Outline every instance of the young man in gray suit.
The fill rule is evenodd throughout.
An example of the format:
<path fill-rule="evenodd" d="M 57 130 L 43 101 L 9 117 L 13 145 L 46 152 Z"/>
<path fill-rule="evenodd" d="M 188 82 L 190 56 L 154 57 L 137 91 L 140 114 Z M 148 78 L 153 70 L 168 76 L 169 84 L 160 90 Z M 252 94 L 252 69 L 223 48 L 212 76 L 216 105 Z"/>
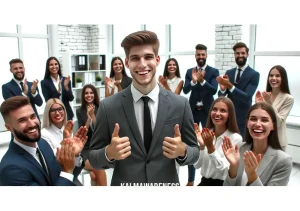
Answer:
<path fill-rule="evenodd" d="M 129 69 L 133 79 L 131 86 L 116 94 L 101 101 L 97 116 L 95 130 L 90 145 L 89 159 L 92 166 L 97 169 L 103 169 L 114 168 L 111 185 L 158 185 L 179 185 L 179 179 L 177 174 L 175 162 L 177 161 L 180 165 L 191 165 L 197 161 L 199 156 L 199 148 L 194 130 L 192 113 L 187 99 L 177 95 L 160 87 L 156 81 L 156 69 L 161 59 L 158 55 L 159 41 L 155 33 L 148 31 L 139 31 L 129 35 L 122 41 L 121 45 L 124 49 L 126 54 L 125 65 Z"/>

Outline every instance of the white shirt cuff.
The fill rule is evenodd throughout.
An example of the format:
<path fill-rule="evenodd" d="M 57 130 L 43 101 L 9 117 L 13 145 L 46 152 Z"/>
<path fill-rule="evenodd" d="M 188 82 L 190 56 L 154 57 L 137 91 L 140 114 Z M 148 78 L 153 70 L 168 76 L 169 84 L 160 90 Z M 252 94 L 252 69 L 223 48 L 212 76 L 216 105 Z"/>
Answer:
<path fill-rule="evenodd" d="M 200 82 L 201 86 L 205 86 L 204 85 L 206 82 L 206 80 L 202 80 L 204 81 L 201 83 Z"/>
<path fill-rule="evenodd" d="M 113 160 L 109 160 L 106 153 L 107 146 L 105 149 L 105 156 L 108 162 L 109 161 L 111 163 L 115 161 Z"/>
<path fill-rule="evenodd" d="M 232 92 L 234 91 L 235 87 L 234 85 L 229 91 Z"/>
<path fill-rule="evenodd" d="M 73 174 L 72 174 L 66 172 L 62 172 L 61 170 L 60 176 L 65 178 L 66 179 L 67 179 L 72 182 L 73 182 L 74 177 Z"/>
<path fill-rule="evenodd" d="M 37 90 L 35 93 L 36 94 L 33 94 L 31 93 L 32 96 L 35 97 L 37 96 L 38 92 Z"/>
<path fill-rule="evenodd" d="M 195 86 L 197 83 L 198 82 L 194 83 L 193 80 L 191 80 L 191 86 Z"/>

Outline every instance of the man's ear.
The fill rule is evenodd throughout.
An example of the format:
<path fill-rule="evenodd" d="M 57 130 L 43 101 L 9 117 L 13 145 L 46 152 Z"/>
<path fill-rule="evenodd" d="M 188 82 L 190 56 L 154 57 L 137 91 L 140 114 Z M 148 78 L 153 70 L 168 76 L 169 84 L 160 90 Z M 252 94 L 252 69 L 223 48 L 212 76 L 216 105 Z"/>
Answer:
<path fill-rule="evenodd" d="M 12 128 L 10 124 L 6 123 L 5 122 L 5 126 L 7 129 L 8 130 L 12 132 Z"/>
<path fill-rule="evenodd" d="M 156 56 L 156 65 L 157 67 L 160 63 L 160 56 Z"/>
<path fill-rule="evenodd" d="M 128 59 L 126 57 L 125 60 L 125 66 L 129 69 Z"/>

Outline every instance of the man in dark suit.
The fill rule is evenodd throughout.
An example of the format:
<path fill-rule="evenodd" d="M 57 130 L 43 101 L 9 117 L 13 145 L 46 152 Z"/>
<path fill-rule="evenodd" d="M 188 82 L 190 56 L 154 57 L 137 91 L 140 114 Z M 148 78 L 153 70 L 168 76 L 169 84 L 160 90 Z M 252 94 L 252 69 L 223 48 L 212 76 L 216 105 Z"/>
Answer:
<path fill-rule="evenodd" d="M 30 82 L 25 79 L 25 68 L 21 59 L 13 59 L 9 62 L 10 66 L 10 71 L 11 71 L 13 75 L 13 79 L 9 82 L 5 84 L 2 85 L 2 93 L 3 97 L 5 100 L 11 97 L 16 96 L 24 96 L 28 97 L 36 115 L 37 115 L 38 120 L 39 118 L 37 111 L 36 106 L 40 106 L 44 103 L 39 93 L 38 86 L 37 88 L 38 82 L 38 80 L 34 80 L 33 82 Z"/>
<path fill-rule="evenodd" d="M 191 165 L 197 161 L 199 157 L 199 148 L 194 130 L 192 114 L 186 98 L 175 94 L 160 87 L 156 81 L 156 69 L 161 59 L 158 55 L 159 41 L 155 33 L 146 30 L 133 33 L 129 35 L 123 40 L 121 45 L 124 49 L 126 55 L 125 64 L 130 71 L 132 78 L 132 84 L 128 87 L 120 92 L 101 101 L 97 115 L 96 123 L 94 133 L 90 145 L 89 160 L 92 166 L 97 169 L 115 168 L 110 185 L 179 185 L 179 180 L 176 169 L 176 161 L 181 165 Z"/>
<path fill-rule="evenodd" d="M 198 44 L 195 48 L 196 50 L 195 55 L 197 66 L 193 68 L 188 69 L 186 73 L 184 86 L 182 91 L 186 94 L 191 93 L 189 99 L 190 106 L 193 114 L 194 122 L 198 124 L 201 122 L 202 127 L 204 128 L 206 124 L 207 119 L 211 104 L 214 100 L 213 96 L 216 94 L 218 86 L 216 79 L 219 75 L 219 70 L 212 67 L 206 64 L 207 54 L 207 47 L 202 44 Z M 193 186 L 194 181 L 195 177 L 195 169 L 192 165 L 188 167 L 189 169 L 188 186 Z"/>
<path fill-rule="evenodd" d="M 244 43 L 240 42 L 233 46 L 234 55 L 237 67 L 227 70 L 224 76 L 218 76 L 217 80 L 220 86 L 220 89 L 218 93 L 219 96 L 225 96 L 229 97 L 232 101 L 235 107 L 236 116 L 240 134 L 244 137 L 245 133 L 245 129 L 246 115 L 252 104 L 252 98 L 258 86 L 260 76 L 261 75 L 247 64 L 246 65 L 249 49 Z"/>
<path fill-rule="evenodd" d="M 23 96 L 17 96 L 5 100 L 1 105 L 0 110 L 4 120 L 6 128 L 12 132 L 15 138 L 11 142 L 7 151 L 3 157 L 0 164 L 0 185 L 5 186 L 39 185 L 42 186 L 74 186 L 72 173 L 75 166 L 75 155 L 76 151 L 80 150 L 79 143 L 85 144 L 87 138 L 83 133 L 79 140 L 78 136 L 66 139 L 61 143 L 61 148 L 58 148 L 56 158 L 51 147 L 45 140 L 41 139 L 40 123 L 29 102 L 28 98 Z"/>

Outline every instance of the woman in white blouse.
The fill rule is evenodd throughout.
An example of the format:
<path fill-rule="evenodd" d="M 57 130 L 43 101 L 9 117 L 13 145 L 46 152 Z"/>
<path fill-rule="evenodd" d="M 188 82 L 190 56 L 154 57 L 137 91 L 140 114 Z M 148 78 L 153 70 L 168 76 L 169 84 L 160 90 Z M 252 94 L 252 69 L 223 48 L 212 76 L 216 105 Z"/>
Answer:
<path fill-rule="evenodd" d="M 242 143 L 242 138 L 239 134 L 236 118 L 234 106 L 232 102 L 229 98 L 223 97 L 218 97 L 213 103 L 210 108 L 209 115 L 207 120 L 206 127 L 200 132 L 198 125 L 196 123 L 194 124 L 195 130 L 200 147 L 200 155 L 198 160 L 193 166 L 198 169 L 201 168 L 201 176 L 202 176 L 200 184 L 197 186 L 222 186 L 227 174 L 229 166 L 229 163 L 225 157 L 222 148 L 223 139 L 227 137 L 235 144 Z"/>
<path fill-rule="evenodd" d="M 160 85 L 164 87 L 165 89 L 173 92 L 179 96 L 183 87 L 183 80 L 181 80 L 180 76 L 180 72 L 178 63 L 176 59 L 175 58 L 171 58 L 166 61 L 164 71 L 163 76 L 159 76 L 159 81 Z"/>

